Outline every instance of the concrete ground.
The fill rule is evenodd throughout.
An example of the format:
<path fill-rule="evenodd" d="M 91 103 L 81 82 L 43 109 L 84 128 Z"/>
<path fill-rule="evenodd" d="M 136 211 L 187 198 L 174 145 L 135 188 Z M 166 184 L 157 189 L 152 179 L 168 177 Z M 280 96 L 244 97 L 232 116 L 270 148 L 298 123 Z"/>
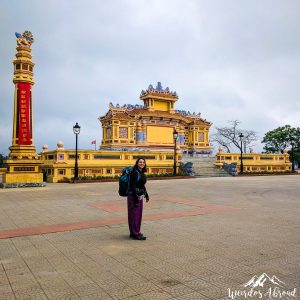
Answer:
<path fill-rule="evenodd" d="M 175 299 L 179 300 L 202 299 L 299 299 L 300 276 L 300 176 L 270 176 L 266 177 L 209 178 L 148 181 L 150 201 L 145 207 L 142 231 L 147 237 L 146 241 L 130 240 L 127 224 L 126 199 L 117 195 L 117 183 L 49 184 L 43 188 L 6 189 L 0 190 L 0 299 Z M 251 280 L 248 287 L 243 286 Z"/>

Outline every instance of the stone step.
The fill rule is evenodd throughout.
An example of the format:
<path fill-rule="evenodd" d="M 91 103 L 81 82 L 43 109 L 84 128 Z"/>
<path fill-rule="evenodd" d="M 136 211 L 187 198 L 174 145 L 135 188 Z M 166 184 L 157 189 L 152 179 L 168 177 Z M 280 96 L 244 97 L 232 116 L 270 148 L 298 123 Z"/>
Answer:
<path fill-rule="evenodd" d="M 204 164 L 206 163 L 201 164 L 197 163 L 193 163 L 193 166 L 198 167 L 198 166 L 201 167 L 206 167 L 207 166 L 208 167 L 215 166 L 214 162 L 213 164 Z"/>
<path fill-rule="evenodd" d="M 215 166 L 216 158 L 214 157 L 183 157 L 183 161 L 184 163 L 191 162 L 193 163 L 193 172 L 196 178 L 197 177 L 228 177 L 232 176 L 222 169 L 220 169 Z"/>

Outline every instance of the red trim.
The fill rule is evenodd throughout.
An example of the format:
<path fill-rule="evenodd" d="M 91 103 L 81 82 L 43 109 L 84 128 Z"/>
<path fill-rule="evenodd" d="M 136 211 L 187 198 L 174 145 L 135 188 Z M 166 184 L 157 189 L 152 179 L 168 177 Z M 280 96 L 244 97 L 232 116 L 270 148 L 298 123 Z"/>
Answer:
<path fill-rule="evenodd" d="M 17 95 L 18 107 L 19 107 L 18 111 L 18 115 L 17 117 L 19 122 L 18 123 L 19 126 L 18 131 L 18 144 L 21 145 L 31 145 L 31 141 L 32 137 L 31 132 L 30 112 L 31 98 L 30 92 L 31 86 L 29 83 L 20 83 L 16 85 L 18 90 Z"/>

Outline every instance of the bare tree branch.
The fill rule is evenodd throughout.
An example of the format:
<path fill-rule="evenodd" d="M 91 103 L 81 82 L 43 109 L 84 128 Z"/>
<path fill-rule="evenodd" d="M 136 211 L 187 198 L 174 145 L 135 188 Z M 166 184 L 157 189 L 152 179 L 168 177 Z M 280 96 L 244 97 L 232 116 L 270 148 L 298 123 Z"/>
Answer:
<path fill-rule="evenodd" d="M 243 140 L 242 138 L 243 148 L 243 152 L 247 152 L 246 150 L 250 148 L 252 145 L 250 144 L 258 139 L 256 132 L 252 130 L 242 130 L 238 128 L 241 122 L 237 120 L 233 120 L 228 122 L 232 125 L 231 126 L 223 127 L 216 127 L 217 133 L 213 135 L 213 141 L 214 141 L 227 150 L 227 152 L 231 152 L 232 151 L 232 147 L 237 148 L 240 152 L 241 150 L 241 142 L 239 137 L 242 132 L 243 136 Z"/>

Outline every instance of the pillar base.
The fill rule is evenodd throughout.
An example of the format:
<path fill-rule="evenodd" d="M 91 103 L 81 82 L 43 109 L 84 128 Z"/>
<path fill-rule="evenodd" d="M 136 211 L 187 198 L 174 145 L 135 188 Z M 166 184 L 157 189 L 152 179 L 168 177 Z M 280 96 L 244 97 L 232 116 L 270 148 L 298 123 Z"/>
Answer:
<path fill-rule="evenodd" d="M 24 149 L 18 149 L 17 156 L 12 155 L 13 151 L 10 154 L 10 158 L 4 161 L 7 170 L 2 176 L 2 182 L 0 187 L 5 188 L 30 187 L 38 187 L 46 185 L 43 181 L 43 174 L 40 170 L 42 162 L 34 151 L 34 147 L 27 147 L 27 151 L 25 153 Z"/>

